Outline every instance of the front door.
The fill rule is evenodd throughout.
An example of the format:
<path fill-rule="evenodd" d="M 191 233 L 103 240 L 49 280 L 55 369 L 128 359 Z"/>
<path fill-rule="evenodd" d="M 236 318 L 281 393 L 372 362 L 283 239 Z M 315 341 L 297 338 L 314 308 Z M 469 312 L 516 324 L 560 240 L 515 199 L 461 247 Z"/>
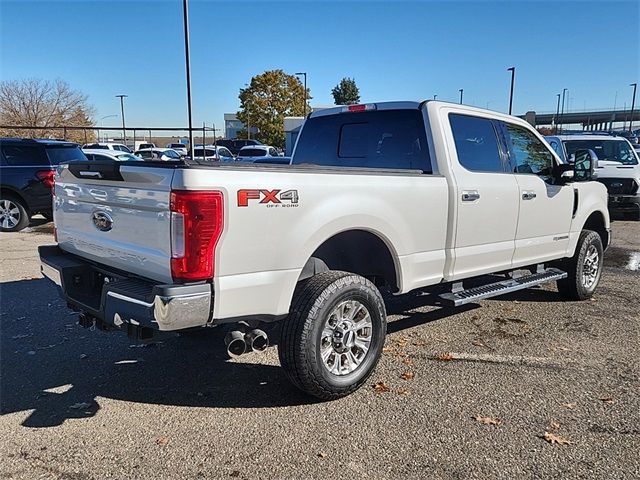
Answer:
<path fill-rule="evenodd" d="M 502 128 L 509 153 L 510 165 L 519 189 L 519 209 L 513 261 L 513 267 L 529 265 L 563 257 L 567 251 L 574 204 L 574 190 L 572 185 L 555 185 L 552 173 L 555 162 L 553 155 L 545 143 L 532 131 L 522 126 L 504 122 Z"/>

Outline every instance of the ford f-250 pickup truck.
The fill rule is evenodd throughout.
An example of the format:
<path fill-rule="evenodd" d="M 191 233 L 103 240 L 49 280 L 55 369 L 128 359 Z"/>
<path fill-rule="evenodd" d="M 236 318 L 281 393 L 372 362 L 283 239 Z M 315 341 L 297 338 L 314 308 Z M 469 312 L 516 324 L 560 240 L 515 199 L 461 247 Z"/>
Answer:
<path fill-rule="evenodd" d="M 401 294 L 417 289 L 450 287 L 440 296 L 444 304 L 459 305 L 554 280 L 562 297 L 573 299 L 589 299 L 598 284 L 610 235 L 606 186 L 590 180 L 595 156 L 592 151 L 576 151 L 574 164 L 563 164 L 533 128 L 517 118 L 466 106 L 431 101 L 368 104 L 333 108 L 308 115 L 289 165 L 246 164 L 192 165 L 185 161 L 161 162 L 70 163 L 60 167 L 55 178 L 54 211 L 57 245 L 40 247 L 42 273 L 57 283 L 70 306 L 81 312 L 80 324 L 121 329 L 140 339 L 160 331 L 181 331 L 224 326 L 229 353 L 236 355 L 277 343 L 281 364 L 291 382 L 307 393 L 327 400 L 347 395 L 364 383 L 379 360 L 386 333 L 386 312 L 382 292 Z M 467 281 L 487 274 L 501 274 L 493 283 L 470 287 Z"/>

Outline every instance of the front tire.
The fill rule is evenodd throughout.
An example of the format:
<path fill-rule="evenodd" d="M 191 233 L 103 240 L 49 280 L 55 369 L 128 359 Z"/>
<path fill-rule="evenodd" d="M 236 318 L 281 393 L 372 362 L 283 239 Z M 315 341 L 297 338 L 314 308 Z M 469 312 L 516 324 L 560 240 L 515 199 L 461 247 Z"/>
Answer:
<path fill-rule="evenodd" d="M 300 283 L 296 290 L 289 315 L 283 323 L 282 334 L 278 349 L 281 364 L 289 380 L 297 387 L 308 394 L 324 400 L 336 399 L 348 395 L 360 387 L 372 373 L 380 357 L 386 334 L 386 315 L 383 299 L 377 288 L 365 278 L 348 272 L 328 271 L 318 274 Z"/>
<path fill-rule="evenodd" d="M 2 194 L 0 197 L 0 231 L 7 232 L 16 232 L 21 230 L 28 226 L 30 219 L 28 211 L 21 200 L 12 195 Z"/>
<path fill-rule="evenodd" d="M 603 247 L 601 239 L 598 233 L 590 230 L 583 230 L 580 235 L 574 256 L 563 261 L 560 268 L 568 273 L 568 277 L 557 282 L 558 291 L 565 298 L 569 300 L 585 300 L 591 298 L 596 289 L 601 277 L 603 262 Z"/>

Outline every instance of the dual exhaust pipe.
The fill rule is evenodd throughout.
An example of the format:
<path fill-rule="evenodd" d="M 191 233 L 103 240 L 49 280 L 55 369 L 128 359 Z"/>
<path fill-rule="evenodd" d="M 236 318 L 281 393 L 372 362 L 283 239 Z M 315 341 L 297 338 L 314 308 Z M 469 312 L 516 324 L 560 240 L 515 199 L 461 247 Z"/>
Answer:
<path fill-rule="evenodd" d="M 254 329 L 247 332 L 237 330 L 229 331 L 224 339 L 227 351 L 230 357 L 234 358 L 246 353 L 253 351 L 264 351 L 268 346 L 268 335 L 262 330 L 258 329 Z"/>

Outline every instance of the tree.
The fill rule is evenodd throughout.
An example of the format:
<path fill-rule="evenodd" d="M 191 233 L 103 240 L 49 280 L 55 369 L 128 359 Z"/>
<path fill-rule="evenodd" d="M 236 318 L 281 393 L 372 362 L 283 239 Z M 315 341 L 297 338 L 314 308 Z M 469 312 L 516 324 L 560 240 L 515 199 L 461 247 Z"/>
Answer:
<path fill-rule="evenodd" d="M 308 88 L 305 96 L 304 87 L 298 78 L 279 69 L 265 72 L 252 78 L 248 87 L 240 90 L 239 96 L 240 102 L 240 109 L 237 113 L 237 117 L 251 132 L 251 136 L 267 144 L 283 148 L 285 143 L 284 122 L 284 116 L 303 116 L 306 103 L 306 111 L 311 112 L 307 102 L 311 98 Z M 246 128 L 240 135 L 247 136 Z"/>
<path fill-rule="evenodd" d="M 350 105 L 360 103 L 360 97 L 359 90 L 356 84 L 355 79 L 346 77 L 341 80 L 339 84 L 334 87 L 331 92 L 334 98 L 335 105 Z"/>
<path fill-rule="evenodd" d="M 0 125 L 8 125 L 41 127 L 36 130 L 9 129 L 0 129 L 0 136 L 41 137 L 61 138 L 64 134 L 64 130 L 52 128 L 66 126 L 84 126 L 93 124 L 94 109 L 87 101 L 87 96 L 80 92 L 72 89 L 68 83 L 59 79 L 52 81 L 40 79 L 26 79 L 20 80 L 0 81 Z M 90 141 L 94 139 L 94 131 L 87 131 L 87 135 L 81 130 L 66 130 L 66 139 L 79 142 Z"/>

